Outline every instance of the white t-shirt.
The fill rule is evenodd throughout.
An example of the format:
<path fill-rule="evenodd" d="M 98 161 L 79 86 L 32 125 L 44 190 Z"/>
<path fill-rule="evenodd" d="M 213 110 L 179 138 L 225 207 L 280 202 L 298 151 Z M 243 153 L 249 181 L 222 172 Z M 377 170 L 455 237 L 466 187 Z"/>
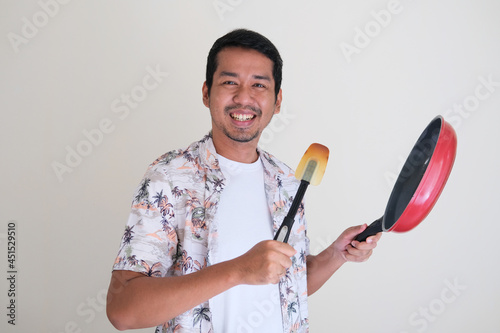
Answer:
<path fill-rule="evenodd" d="M 219 206 L 215 218 L 218 225 L 218 243 L 217 250 L 213 255 L 213 263 L 217 263 L 235 258 L 245 253 L 260 241 L 272 239 L 273 235 L 271 215 L 267 203 L 264 187 L 263 167 L 259 158 L 255 163 L 247 164 L 232 161 L 218 155 L 219 164 L 226 179 L 226 186 L 222 192 Z M 282 320 L 278 285 L 238 285 L 210 299 L 213 325 L 215 333 L 271 333 L 282 332 Z"/>

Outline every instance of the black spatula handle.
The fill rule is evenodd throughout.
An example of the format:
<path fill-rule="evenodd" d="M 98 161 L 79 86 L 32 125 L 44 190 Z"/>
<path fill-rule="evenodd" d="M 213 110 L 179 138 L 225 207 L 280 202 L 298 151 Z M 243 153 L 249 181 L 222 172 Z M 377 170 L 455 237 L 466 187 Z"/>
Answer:
<path fill-rule="evenodd" d="M 288 239 L 294 222 L 295 216 L 301 203 L 309 183 L 305 180 L 301 180 L 301 182 L 291 206 L 286 217 L 284 219 L 274 238 L 274 240 L 280 241 L 286 243 L 288 242 Z"/>

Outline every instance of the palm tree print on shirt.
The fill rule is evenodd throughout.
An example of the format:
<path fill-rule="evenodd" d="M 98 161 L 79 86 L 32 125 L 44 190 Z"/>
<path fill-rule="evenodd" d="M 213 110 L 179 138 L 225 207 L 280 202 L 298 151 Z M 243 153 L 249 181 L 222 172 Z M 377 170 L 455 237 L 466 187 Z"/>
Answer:
<path fill-rule="evenodd" d="M 136 255 L 132 255 L 127 258 L 128 263 L 132 266 L 138 265 L 138 261 L 136 257 Z"/>
<path fill-rule="evenodd" d="M 143 201 L 148 201 L 149 193 L 148 189 L 151 179 L 147 178 L 145 178 L 142 182 L 137 192 L 137 194 L 134 199 L 134 200 L 136 203 L 140 203 Z"/>
<path fill-rule="evenodd" d="M 152 277 L 161 277 L 161 273 L 157 268 L 161 267 L 161 263 L 159 262 L 158 262 L 154 264 L 150 267 L 147 262 L 146 262 L 143 260 L 141 260 L 141 266 L 145 268 L 146 270 L 146 275 Z"/>
<path fill-rule="evenodd" d="M 203 321 L 211 322 L 210 321 L 210 312 L 209 308 L 204 307 L 194 308 L 194 313 L 193 326 L 197 325 L 198 322 L 200 325 L 200 332 Z"/>
<path fill-rule="evenodd" d="M 167 215 L 171 218 L 175 217 L 174 216 L 174 211 L 173 206 L 172 204 L 168 202 L 168 199 L 166 195 L 163 195 L 163 188 L 161 191 L 156 193 L 156 195 L 152 198 L 154 199 L 154 203 L 157 204 L 157 207 L 160 208 L 160 212 L 162 215 L 163 218 Z"/>
<path fill-rule="evenodd" d="M 175 186 L 171 191 L 172 195 L 176 198 L 178 198 L 182 196 L 183 192 L 184 191 L 180 190 L 178 186 Z"/>
<path fill-rule="evenodd" d="M 288 315 L 291 319 L 293 314 L 293 313 L 297 313 L 296 306 L 297 308 L 297 302 L 293 301 L 293 302 L 288 303 L 287 309 Z"/>
<path fill-rule="evenodd" d="M 130 244 L 130 243 L 133 238 L 134 231 L 132 229 L 136 226 L 127 226 L 124 233 L 123 238 L 123 243 L 126 244 Z"/>

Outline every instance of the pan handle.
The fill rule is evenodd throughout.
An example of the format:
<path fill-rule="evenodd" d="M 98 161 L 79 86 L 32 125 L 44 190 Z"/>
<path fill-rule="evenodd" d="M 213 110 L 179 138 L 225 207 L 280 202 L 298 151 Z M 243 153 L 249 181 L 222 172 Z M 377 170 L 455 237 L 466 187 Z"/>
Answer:
<path fill-rule="evenodd" d="M 382 225 L 382 221 L 383 217 L 381 217 L 373 222 L 361 233 L 356 236 L 354 240 L 362 242 L 364 241 L 369 237 L 374 235 L 378 233 L 379 232 L 383 231 Z"/>

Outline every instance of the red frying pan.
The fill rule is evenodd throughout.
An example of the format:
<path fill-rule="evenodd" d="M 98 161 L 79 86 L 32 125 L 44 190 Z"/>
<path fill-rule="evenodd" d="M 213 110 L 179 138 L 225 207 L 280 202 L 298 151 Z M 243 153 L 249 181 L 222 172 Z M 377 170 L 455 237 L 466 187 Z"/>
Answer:
<path fill-rule="evenodd" d="M 445 185 L 453 166 L 456 154 L 457 142 L 456 133 L 450 124 L 446 122 L 442 116 L 436 116 L 424 130 L 409 155 L 397 179 L 391 194 L 383 216 L 368 226 L 363 232 L 356 236 L 355 240 L 364 241 L 368 237 L 382 231 L 406 232 L 417 226 L 429 213 L 438 199 Z"/>

